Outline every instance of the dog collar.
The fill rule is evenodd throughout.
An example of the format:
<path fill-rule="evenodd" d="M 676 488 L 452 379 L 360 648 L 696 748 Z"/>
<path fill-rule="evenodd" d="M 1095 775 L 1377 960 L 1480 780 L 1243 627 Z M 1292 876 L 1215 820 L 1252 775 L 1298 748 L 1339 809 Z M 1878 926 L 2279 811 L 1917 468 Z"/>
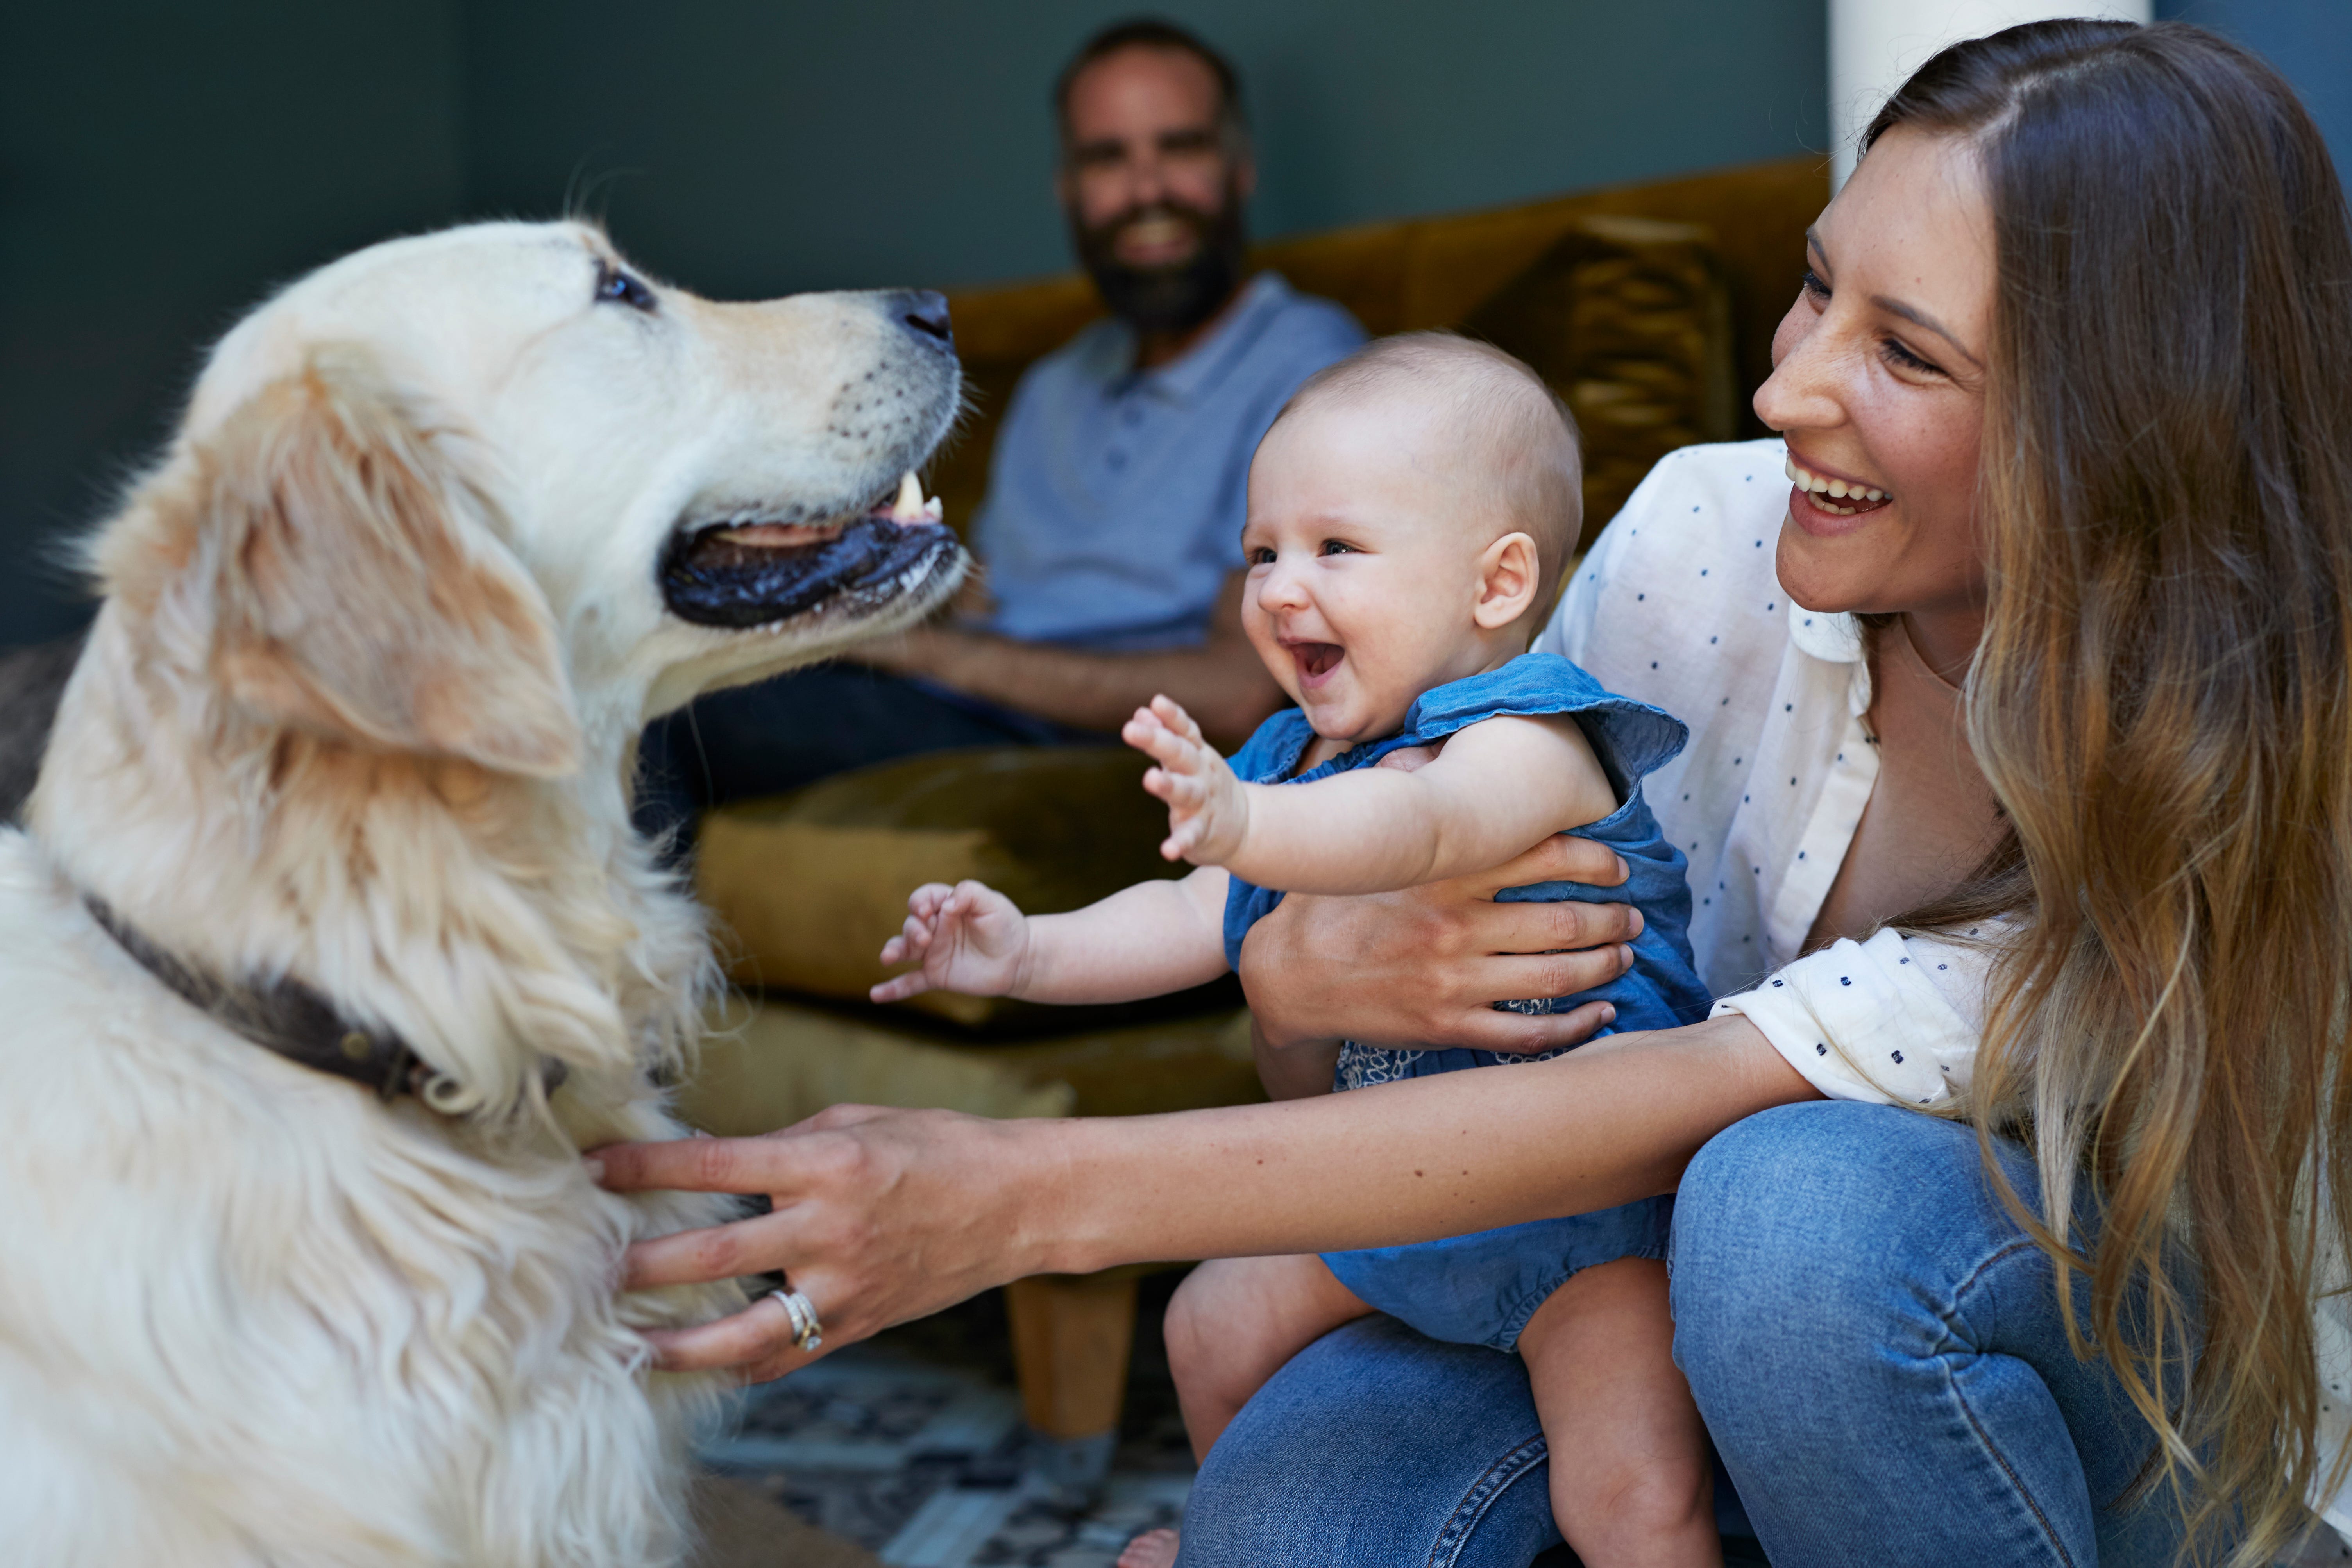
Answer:
<path fill-rule="evenodd" d="M 408 1094 L 431 1107 L 430 1088 L 439 1078 L 398 1033 L 352 1021 L 315 989 L 289 977 L 267 986 L 234 985 L 194 969 L 157 946 L 95 896 L 85 894 L 83 901 L 97 923 L 131 956 L 175 994 L 243 1037 L 298 1065 L 366 1086 L 386 1102 Z M 542 1071 L 551 1093 L 563 1077 L 563 1064 L 550 1061 Z"/>

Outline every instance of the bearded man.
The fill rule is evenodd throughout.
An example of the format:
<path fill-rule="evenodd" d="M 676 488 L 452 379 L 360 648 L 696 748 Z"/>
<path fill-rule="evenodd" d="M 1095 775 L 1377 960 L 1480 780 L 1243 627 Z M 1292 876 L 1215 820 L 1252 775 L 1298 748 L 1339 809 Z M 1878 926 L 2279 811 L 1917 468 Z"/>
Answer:
<path fill-rule="evenodd" d="M 866 666 L 828 666 L 708 698 L 647 731 L 641 824 L 654 831 L 686 827 L 695 808 L 785 790 L 837 771 L 917 752 L 986 744 L 1103 742 L 1157 692 L 1175 698 L 1223 745 L 1237 745 L 1282 700 L 1241 629 L 1244 567 L 1239 549 L 1249 458 L 1276 414 L 1301 381 L 1364 341 L 1360 326 L 1338 304 L 1300 295 L 1270 271 L 1245 279 L 1243 211 L 1256 178 L 1237 77 L 1229 61 L 1192 34 L 1163 21 L 1118 24 L 1091 38 L 1059 75 L 1055 94 L 1062 152 L 1055 184 L 1076 251 L 1110 313 L 1024 374 L 996 437 L 987 495 L 970 532 L 985 577 L 961 621 L 854 653 Z"/>

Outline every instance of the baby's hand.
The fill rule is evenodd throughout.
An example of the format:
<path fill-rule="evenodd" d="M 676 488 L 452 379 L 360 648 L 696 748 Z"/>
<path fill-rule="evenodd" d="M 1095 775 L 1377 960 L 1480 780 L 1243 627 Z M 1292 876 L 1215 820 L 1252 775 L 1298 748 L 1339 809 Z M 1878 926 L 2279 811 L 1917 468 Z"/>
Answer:
<path fill-rule="evenodd" d="M 1216 750 L 1206 743 L 1198 726 L 1179 704 L 1161 695 L 1147 709 L 1139 709 L 1123 729 L 1121 738 L 1160 763 L 1143 777 L 1146 790 L 1170 805 L 1171 833 L 1160 848 L 1166 859 L 1182 858 L 1198 865 L 1221 865 L 1239 851 L 1245 836 L 1248 816 L 1248 791 Z"/>
<path fill-rule="evenodd" d="M 868 994 L 877 1004 L 901 1000 L 935 988 L 983 996 L 1006 994 L 1017 989 L 1028 950 L 1028 920 L 1008 898 L 980 882 L 967 879 L 952 888 L 943 884 L 926 884 L 910 896 L 908 915 L 901 934 L 889 940 L 880 954 L 885 964 L 919 962 L 920 968 L 874 985 Z"/>

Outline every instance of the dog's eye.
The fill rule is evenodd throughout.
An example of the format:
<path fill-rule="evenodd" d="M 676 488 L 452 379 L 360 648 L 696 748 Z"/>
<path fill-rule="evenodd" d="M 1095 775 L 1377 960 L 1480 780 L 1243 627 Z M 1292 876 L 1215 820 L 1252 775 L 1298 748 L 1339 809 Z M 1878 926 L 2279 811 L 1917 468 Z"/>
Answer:
<path fill-rule="evenodd" d="M 615 302 L 649 314 L 656 310 L 656 301 L 652 290 L 639 279 L 607 262 L 600 261 L 595 297 L 600 302 Z"/>

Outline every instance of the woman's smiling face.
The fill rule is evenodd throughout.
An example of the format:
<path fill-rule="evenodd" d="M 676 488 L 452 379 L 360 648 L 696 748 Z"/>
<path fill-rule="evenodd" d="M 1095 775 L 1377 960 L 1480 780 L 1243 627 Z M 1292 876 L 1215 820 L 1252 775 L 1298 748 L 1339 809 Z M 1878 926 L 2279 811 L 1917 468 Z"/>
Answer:
<path fill-rule="evenodd" d="M 1773 341 L 1774 373 L 1753 400 L 1759 417 L 1787 438 L 1793 485 L 1776 557 L 1780 581 L 1796 603 L 1813 611 L 1913 614 L 1966 626 L 1966 654 L 1982 614 L 1986 581 L 1974 514 L 1996 262 L 1991 219 L 1978 158 L 1968 141 L 1897 127 L 1879 139 L 1809 236 L 1808 275 Z"/>

